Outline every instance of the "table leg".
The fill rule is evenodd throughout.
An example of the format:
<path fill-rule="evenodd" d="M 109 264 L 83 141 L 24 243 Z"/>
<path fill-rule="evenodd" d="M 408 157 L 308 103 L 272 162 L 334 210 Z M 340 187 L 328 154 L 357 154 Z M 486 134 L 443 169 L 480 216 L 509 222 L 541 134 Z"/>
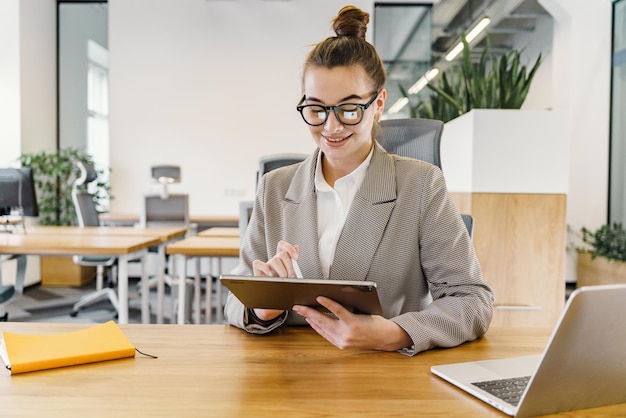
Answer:
<path fill-rule="evenodd" d="M 118 261 L 118 300 L 119 304 L 118 311 L 118 324 L 128 324 L 129 318 L 128 295 L 128 263 L 129 255 L 120 255 Z M 143 265 L 143 258 L 142 263 Z"/>
<path fill-rule="evenodd" d="M 223 319 L 223 313 L 224 307 L 223 309 L 222 292 L 222 285 L 219 279 L 222 273 L 222 257 L 218 257 L 217 260 L 218 266 L 216 274 L 217 279 L 216 288 L 216 297 L 217 301 L 216 312 L 216 317 L 217 323 L 222 323 Z"/>
<path fill-rule="evenodd" d="M 178 307 L 177 324 L 185 324 L 185 311 L 186 271 L 186 267 L 187 261 L 185 255 L 178 255 L 177 258 L 178 267 L 177 272 L 178 296 Z"/>
<path fill-rule="evenodd" d="M 212 289 L 213 291 L 212 280 L 213 273 L 212 264 L 212 259 L 209 259 L 209 270 L 207 274 L 205 294 L 205 323 L 210 324 L 212 319 Z"/>
<path fill-rule="evenodd" d="M 201 324 L 201 276 L 200 269 L 201 265 L 200 261 L 201 261 L 200 257 L 195 257 L 195 269 L 194 292 L 194 301 L 196 308 L 195 310 L 194 321 L 195 324 Z"/>
<path fill-rule="evenodd" d="M 146 324 L 150 323 L 150 292 L 149 283 L 146 265 L 147 254 L 143 254 L 141 257 L 141 313 L 142 323 Z"/>
<path fill-rule="evenodd" d="M 163 324 L 164 298 L 164 290 L 165 272 L 166 264 L 165 243 L 164 243 L 158 247 L 158 257 L 159 259 L 157 277 L 157 311 L 156 320 L 157 324 Z"/>

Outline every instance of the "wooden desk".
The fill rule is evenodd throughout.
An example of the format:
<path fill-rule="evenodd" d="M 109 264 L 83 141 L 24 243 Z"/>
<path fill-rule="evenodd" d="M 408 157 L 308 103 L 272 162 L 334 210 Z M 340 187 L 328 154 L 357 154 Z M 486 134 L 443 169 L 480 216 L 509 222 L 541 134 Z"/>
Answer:
<path fill-rule="evenodd" d="M 239 227 L 212 227 L 199 232 L 198 232 L 197 236 L 202 237 L 234 237 L 239 238 L 240 234 L 239 233 Z"/>
<path fill-rule="evenodd" d="M 239 217 L 238 215 L 198 215 L 190 214 L 190 222 L 197 224 L 200 230 L 201 229 L 212 227 L 238 227 Z M 112 226 L 130 226 L 138 223 L 140 219 L 140 214 L 118 213 L 104 213 L 100 214 L 99 218 L 104 224 Z"/>
<path fill-rule="evenodd" d="M 33 234 L 0 234 L 0 254 L 48 255 L 57 256 L 90 255 L 113 256 L 118 257 L 119 263 L 118 286 L 119 304 L 118 321 L 123 324 L 128 322 L 128 261 L 139 257 L 143 265 L 148 247 L 160 245 L 160 239 L 155 236 L 121 236 L 87 235 L 77 234 L 73 235 Z M 143 269 L 142 282 L 146 283 L 145 269 Z"/>
<path fill-rule="evenodd" d="M 67 226 L 33 226 L 26 230 L 26 234 L 37 235 L 51 235 L 55 236 L 66 235 L 116 236 L 153 237 L 157 237 L 160 241 L 158 247 L 158 256 L 159 262 L 157 278 L 157 313 L 156 317 L 157 323 L 163 323 L 164 280 L 166 263 L 165 250 L 166 245 L 182 238 L 188 233 L 187 229 L 183 227 L 150 227 L 146 228 L 140 227 L 89 227 Z M 149 300 L 149 289 L 146 281 L 142 281 L 142 286 L 146 286 L 142 290 L 142 323 L 150 323 Z M 101 283 L 97 285 L 100 287 Z"/>
<path fill-rule="evenodd" d="M 152 325 L 133 324 L 120 326 L 138 350 L 158 356 L 156 360 L 138 355 L 133 358 L 10 376 L 5 370 L 0 370 L 0 401 L 3 417 L 137 417 L 150 416 L 195 417 L 391 417 L 437 416 L 442 417 L 505 417 L 502 413 L 431 374 L 430 366 L 438 364 L 541 353 L 549 335 L 549 330 L 522 328 L 494 328 L 482 339 L 453 348 L 432 350 L 410 358 L 397 353 L 337 349 L 308 327 L 284 328 L 273 334 L 259 337 L 226 325 Z M 0 323 L 0 330 L 22 333 L 64 332 L 83 328 L 86 324 Z M 626 416 L 626 403 L 564 414 L 569 417 Z"/>
<path fill-rule="evenodd" d="M 173 244 L 168 245 L 166 250 L 167 254 L 175 255 L 177 259 L 176 264 L 181 267 L 178 275 L 179 279 L 186 276 L 186 263 L 187 257 L 218 257 L 218 269 L 216 276 L 221 275 L 221 257 L 238 257 L 240 246 L 239 237 L 202 237 L 196 236 L 181 240 Z M 207 277 L 207 281 L 205 301 L 205 322 L 211 323 L 212 303 L 212 282 L 211 277 Z M 185 319 L 185 291 L 184 286 L 179 286 L 178 315 L 177 323 L 183 324 Z M 200 268 L 196 268 L 197 275 L 194 283 L 196 309 L 196 323 L 200 323 L 200 278 L 198 272 Z M 222 319 L 222 285 L 218 281 L 217 285 L 216 294 L 219 306 L 217 308 L 217 319 L 219 323 Z"/>

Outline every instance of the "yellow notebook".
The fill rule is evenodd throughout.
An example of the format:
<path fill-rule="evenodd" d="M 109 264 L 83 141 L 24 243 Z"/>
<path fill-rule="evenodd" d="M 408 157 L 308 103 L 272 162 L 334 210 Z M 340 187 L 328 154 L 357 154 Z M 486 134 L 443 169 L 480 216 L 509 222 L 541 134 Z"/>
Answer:
<path fill-rule="evenodd" d="M 0 349 L 0 355 L 7 369 L 14 374 L 96 362 L 123 358 L 134 357 L 136 349 L 113 320 L 103 324 L 77 331 L 58 334 L 34 335 L 28 335 L 3 332 L 3 337 Z"/>

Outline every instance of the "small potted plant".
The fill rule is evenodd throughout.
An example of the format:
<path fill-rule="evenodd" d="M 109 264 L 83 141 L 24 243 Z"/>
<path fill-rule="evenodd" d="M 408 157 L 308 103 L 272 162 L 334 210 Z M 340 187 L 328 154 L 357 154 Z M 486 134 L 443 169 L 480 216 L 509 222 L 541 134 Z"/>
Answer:
<path fill-rule="evenodd" d="M 577 249 L 578 254 L 577 269 L 577 287 L 592 285 L 603 284 L 626 283 L 626 230 L 621 222 L 616 222 L 605 224 L 593 231 L 583 226 L 580 232 L 580 238 L 583 245 Z"/>

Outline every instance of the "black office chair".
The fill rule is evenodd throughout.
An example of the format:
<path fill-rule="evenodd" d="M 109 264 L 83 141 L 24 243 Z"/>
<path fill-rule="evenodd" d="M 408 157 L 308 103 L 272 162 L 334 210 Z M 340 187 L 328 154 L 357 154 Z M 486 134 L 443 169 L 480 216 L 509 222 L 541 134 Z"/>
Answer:
<path fill-rule="evenodd" d="M 114 307 L 116 312 L 118 311 L 118 298 L 114 287 L 116 282 L 117 262 L 117 257 L 93 256 L 73 256 L 74 263 L 85 266 L 96 266 L 96 291 L 82 297 L 73 307 L 70 316 L 76 316 L 80 309 L 100 301 L 104 299 L 108 299 Z M 80 190 L 81 186 L 91 183 L 97 179 L 97 174 L 95 170 L 92 166 L 79 161 L 77 164 L 79 166 L 81 173 L 74 183 L 72 191 L 72 198 L 77 216 L 78 225 L 81 227 L 100 226 L 99 213 L 98 213 L 93 195 L 86 191 Z M 104 270 L 108 267 L 109 269 L 108 281 L 106 287 L 104 284 Z"/>
<path fill-rule="evenodd" d="M 380 122 L 381 130 L 378 134 L 377 139 L 380 144 L 388 152 L 428 162 L 442 169 L 440 154 L 440 150 L 441 138 L 444 126 L 443 122 L 438 120 L 415 118 L 409 119 L 398 119 L 384 120 Z M 468 214 L 461 214 L 461 217 L 467 228 L 470 237 L 472 237 L 473 231 L 474 221 L 472 216 Z"/>
<path fill-rule="evenodd" d="M 252 213 L 254 205 L 254 201 L 250 200 L 240 201 L 239 208 L 239 219 L 238 224 L 239 234 L 242 239 L 245 236 L 248 224 L 250 220 Z"/>
<path fill-rule="evenodd" d="M 274 154 L 263 156 L 259 158 L 259 167 L 257 173 L 257 186 L 260 181 L 263 175 L 277 168 L 290 165 L 301 162 L 309 156 L 307 154 L 295 153 L 283 153 L 281 154 Z"/>

